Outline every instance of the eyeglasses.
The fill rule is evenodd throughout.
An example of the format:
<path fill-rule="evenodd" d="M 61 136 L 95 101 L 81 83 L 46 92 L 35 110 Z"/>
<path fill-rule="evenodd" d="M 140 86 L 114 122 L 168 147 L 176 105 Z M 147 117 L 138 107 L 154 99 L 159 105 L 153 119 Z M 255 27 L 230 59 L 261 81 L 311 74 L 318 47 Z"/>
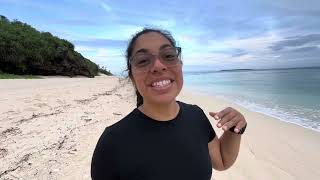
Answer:
<path fill-rule="evenodd" d="M 168 48 L 161 49 L 158 55 L 154 55 L 150 53 L 146 52 L 139 52 L 130 58 L 130 65 L 135 69 L 140 72 L 146 72 L 150 70 L 154 65 L 156 58 L 158 57 L 162 64 L 163 64 L 168 67 L 172 67 L 177 65 L 177 64 L 181 62 L 181 48 L 179 47 L 166 47 Z"/>

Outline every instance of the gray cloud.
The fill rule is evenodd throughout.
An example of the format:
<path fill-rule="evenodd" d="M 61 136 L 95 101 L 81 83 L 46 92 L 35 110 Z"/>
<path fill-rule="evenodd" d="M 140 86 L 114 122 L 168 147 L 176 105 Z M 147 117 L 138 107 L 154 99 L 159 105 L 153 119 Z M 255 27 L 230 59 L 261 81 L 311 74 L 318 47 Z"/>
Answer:
<path fill-rule="evenodd" d="M 238 57 L 249 54 L 247 51 L 243 50 L 238 50 L 240 51 L 235 51 L 230 55 L 233 57 Z"/>
<path fill-rule="evenodd" d="M 282 50 L 288 47 L 296 47 L 306 45 L 315 45 L 320 44 L 320 34 L 308 34 L 310 35 L 300 36 L 296 36 L 288 37 L 284 40 L 278 42 L 271 46 L 270 47 L 273 51 L 277 51 Z"/>
<path fill-rule="evenodd" d="M 219 50 L 213 50 L 209 52 L 214 53 L 220 53 L 224 54 L 229 55 L 232 57 L 238 57 L 248 54 L 248 52 L 246 50 L 242 49 L 232 48 L 234 49 Z"/>
<path fill-rule="evenodd" d="M 292 52 L 299 53 L 307 53 L 311 52 L 318 53 L 318 57 L 317 55 L 318 58 L 320 55 L 320 48 L 316 46 L 312 46 L 308 47 L 305 47 L 293 49 Z"/>
<path fill-rule="evenodd" d="M 316 46 L 311 46 L 307 47 L 303 47 L 295 48 L 284 50 L 278 51 L 274 51 L 274 55 L 280 56 L 279 57 L 277 61 L 278 63 L 287 64 L 287 65 L 292 67 L 293 66 L 299 67 L 299 66 L 303 67 L 310 66 L 320 66 L 320 48 Z"/>

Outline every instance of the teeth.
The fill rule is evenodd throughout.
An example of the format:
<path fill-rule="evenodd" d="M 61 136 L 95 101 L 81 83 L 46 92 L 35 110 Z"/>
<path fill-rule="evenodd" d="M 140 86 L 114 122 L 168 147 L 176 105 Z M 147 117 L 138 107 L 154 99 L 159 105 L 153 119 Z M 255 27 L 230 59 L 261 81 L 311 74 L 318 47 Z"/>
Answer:
<path fill-rule="evenodd" d="M 153 87 L 157 86 L 155 87 L 161 87 L 166 85 L 170 83 L 170 80 L 161 80 L 163 81 L 153 82 L 152 85 Z"/>

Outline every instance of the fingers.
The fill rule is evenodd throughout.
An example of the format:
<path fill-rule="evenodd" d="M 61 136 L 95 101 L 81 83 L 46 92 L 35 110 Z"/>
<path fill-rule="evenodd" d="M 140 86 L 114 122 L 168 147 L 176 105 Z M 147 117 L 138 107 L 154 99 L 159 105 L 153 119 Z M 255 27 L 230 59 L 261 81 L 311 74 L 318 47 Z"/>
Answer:
<path fill-rule="evenodd" d="M 240 132 L 240 128 L 241 129 L 245 126 L 247 122 L 245 121 L 239 121 L 236 126 L 234 130 L 237 134 L 238 133 Z"/>
<path fill-rule="evenodd" d="M 226 108 L 216 114 L 219 118 L 222 118 L 233 110 L 235 110 L 233 108 L 229 107 Z"/>
<path fill-rule="evenodd" d="M 229 107 L 219 112 L 209 112 L 210 116 L 214 117 L 214 119 L 218 121 L 217 126 L 219 128 L 223 127 L 221 128 L 225 131 L 230 129 L 230 128 L 235 126 L 235 127 L 234 131 L 237 133 L 239 132 L 241 128 L 242 128 L 246 125 L 246 121 L 244 117 L 241 113 L 234 109 L 230 107 Z"/>
<path fill-rule="evenodd" d="M 223 126 L 228 122 L 233 119 L 233 118 L 237 116 L 237 113 L 235 112 L 229 112 L 228 114 L 224 115 L 222 119 L 217 123 L 217 127 L 219 127 L 219 128 Z"/>
<path fill-rule="evenodd" d="M 227 119 L 229 120 L 227 121 L 223 124 L 222 125 L 222 129 L 225 131 L 229 130 L 230 128 L 236 125 L 239 121 L 239 117 L 237 115 L 235 116 L 231 119 Z"/>
<path fill-rule="evenodd" d="M 223 110 L 219 112 L 209 112 L 210 116 L 214 117 L 216 120 L 220 120 L 218 119 L 222 118 L 227 114 L 233 110 L 232 108 L 228 107 Z"/>
<path fill-rule="evenodd" d="M 209 115 L 213 117 L 217 120 L 218 119 L 220 118 L 218 118 L 216 119 L 215 115 L 218 113 L 215 112 L 209 112 Z"/>

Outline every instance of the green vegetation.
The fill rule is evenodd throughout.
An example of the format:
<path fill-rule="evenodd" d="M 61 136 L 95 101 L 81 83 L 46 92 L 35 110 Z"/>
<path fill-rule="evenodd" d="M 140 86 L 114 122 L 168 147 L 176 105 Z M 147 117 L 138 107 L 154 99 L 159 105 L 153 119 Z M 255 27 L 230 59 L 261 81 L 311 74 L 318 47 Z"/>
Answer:
<path fill-rule="evenodd" d="M 0 74 L 0 79 L 40 79 L 42 78 L 32 75 L 19 75 L 11 74 L 3 73 L 5 74 Z"/>
<path fill-rule="evenodd" d="M 113 75 L 110 71 L 106 69 L 107 68 L 103 66 L 100 68 L 99 66 L 99 72 L 107 75 Z"/>
<path fill-rule="evenodd" d="M 54 36 L 48 32 L 40 32 L 29 25 L 16 20 L 10 21 L 4 16 L 0 16 L 0 72 L 19 75 L 24 75 L 28 74 L 37 75 L 63 75 L 73 77 L 71 76 L 81 75 L 89 77 L 93 77 L 97 75 L 99 70 L 110 73 L 104 69 L 99 68 L 99 66 L 85 58 L 79 53 L 74 50 L 74 45 L 66 40 Z M 0 75 L 4 77 L 9 75 Z"/>

